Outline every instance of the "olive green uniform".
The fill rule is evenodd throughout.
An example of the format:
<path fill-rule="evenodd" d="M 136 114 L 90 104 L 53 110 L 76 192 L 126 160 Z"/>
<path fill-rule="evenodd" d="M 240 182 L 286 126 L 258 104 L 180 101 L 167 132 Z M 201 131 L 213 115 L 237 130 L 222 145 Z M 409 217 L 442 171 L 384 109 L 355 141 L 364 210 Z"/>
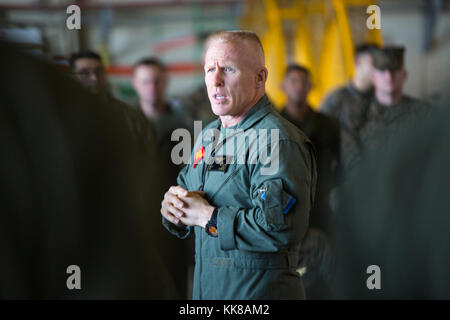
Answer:
<path fill-rule="evenodd" d="M 403 95 L 397 103 L 386 107 L 378 102 L 375 93 L 371 98 L 369 105 L 361 117 L 362 121 L 359 130 L 358 144 L 351 146 L 345 150 L 345 166 L 347 170 L 353 168 L 360 160 L 368 144 L 376 144 L 379 148 L 383 148 L 382 139 L 374 139 L 381 131 L 386 131 L 385 136 L 388 137 L 395 134 L 398 130 L 406 125 L 416 118 L 424 116 L 430 108 L 422 101 Z M 373 65 L 377 72 L 381 71 L 394 73 L 399 72 L 404 66 L 405 47 L 389 46 L 374 50 L 372 54 L 373 60 Z"/>
<path fill-rule="evenodd" d="M 425 118 L 408 117 L 408 124 L 400 130 L 386 136 L 384 130 L 377 135 L 365 151 L 366 156 L 341 188 L 339 194 L 340 201 L 338 213 L 340 218 L 336 227 L 339 236 L 336 243 L 338 250 L 335 282 L 332 287 L 336 289 L 336 298 L 343 299 L 450 299 L 450 214 L 450 204 L 448 197 L 450 166 L 450 129 L 447 122 L 450 117 L 450 106 L 448 102 L 443 106 L 434 106 Z M 377 265 L 380 269 L 380 289 L 368 290 L 367 283 L 374 284 L 375 272 L 365 272 L 370 265 Z M 379 146 L 383 146 L 381 152 Z"/>
<path fill-rule="evenodd" d="M 167 103 L 162 113 L 157 120 L 153 119 L 148 119 L 150 124 L 154 126 L 156 134 L 156 140 L 157 152 L 159 156 L 159 164 L 160 178 L 159 183 L 161 187 L 160 191 L 162 196 L 172 185 L 176 185 L 177 176 L 182 166 L 174 164 L 171 158 L 171 152 L 173 148 L 178 142 L 172 141 L 171 138 L 173 131 L 180 128 L 188 128 L 187 124 L 184 120 L 183 115 L 180 111 L 173 108 L 171 104 Z M 168 266 L 169 272 L 174 279 L 177 290 L 181 299 L 188 299 L 188 270 L 189 264 L 193 265 L 194 256 L 193 241 L 187 242 L 177 238 L 166 232 L 165 228 L 161 228 L 164 235 L 160 238 L 164 241 L 165 247 L 161 255 Z"/>
<path fill-rule="evenodd" d="M 172 185 L 176 184 L 178 173 L 181 169 L 181 166 L 174 164 L 171 158 L 171 152 L 173 148 L 178 142 L 171 140 L 172 133 L 177 129 L 188 129 L 188 125 L 182 112 L 173 108 L 171 104 L 167 103 L 165 106 L 164 111 L 157 119 L 148 119 L 151 125 L 155 128 L 157 152 L 159 154 L 161 166 L 160 170 L 164 173 L 165 178 L 161 182 L 164 190 L 167 190 Z"/>
<path fill-rule="evenodd" d="M 180 173 L 178 180 L 179 185 L 189 190 L 203 190 L 207 201 L 218 209 L 217 221 L 218 231 L 218 238 L 207 235 L 204 229 L 199 227 L 180 229 L 163 218 L 163 223 L 169 231 L 181 238 L 186 238 L 194 228 L 196 245 L 196 259 L 193 299 L 304 299 L 304 291 L 300 277 L 296 272 L 300 245 L 308 226 L 309 213 L 313 205 L 317 177 L 315 160 L 312 144 L 302 132 L 279 115 L 265 95 L 256 105 L 251 108 L 237 126 L 234 136 L 228 135 L 225 143 L 219 139 L 219 143 L 213 148 L 200 136 L 193 151 L 193 157 L 201 147 L 205 147 L 205 157 L 197 164 L 187 165 Z M 277 150 L 279 156 L 278 169 L 267 174 L 263 171 L 270 166 L 254 160 L 257 152 L 251 146 L 260 141 L 259 155 L 270 147 L 269 160 L 275 161 Z M 261 134 L 252 137 L 250 129 L 260 130 L 266 129 L 271 143 L 261 143 Z M 222 166 L 208 165 L 210 160 L 219 157 L 227 157 L 227 165 Z M 229 147 L 230 140 L 236 138 L 238 140 L 247 134 L 248 144 L 235 143 L 234 148 Z M 221 124 L 218 118 L 204 129 L 202 135 L 212 128 L 220 129 Z M 273 129 L 278 129 L 279 139 L 275 138 Z M 240 159 L 245 159 L 242 165 Z"/>
<path fill-rule="evenodd" d="M 374 144 L 383 140 L 374 138 L 385 130 L 385 136 L 392 136 L 404 126 L 418 118 L 426 116 L 431 107 L 428 104 L 418 99 L 403 95 L 400 101 L 394 105 L 390 106 L 384 106 L 380 104 L 374 96 L 367 111 L 365 121 L 360 130 L 359 135 L 360 145 L 347 150 L 346 159 L 346 169 L 354 168 L 360 161 L 363 153 L 369 144 Z M 381 144 L 379 147 L 382 148 Z"/>
<path fill-rule="evenodd" d="M 341 161 L 345 169 L 348 161 L 347 155 L 350 151 L 361 146 L 360 135 L 360 129 L 364 126 L 366 119 L 366 113 L 373 96 L 373 91 L 361 92 L 355 88 L 351 81 L 346 85 L 336 90 L 326 97 L 320 108 L 320 111 L 334 117 L 339 120 L 341 130 L 340 134 L 341 148 Z"/>
<path fill-rule="evenodd" d="M 161 299 L 174 298 L 172 282 L 155 249 L 164 245 L 160 238 L 149 241 L 155 230 L 161 228 L 159 215 L 148 215 L 152 208 L 158 212 L 160 200 L 153 192 L 143 193 L 155 188 L 158 181 L 152 173 L 155 165 L 153 155 L 145 146 L 138 144 L 136 134 L 125 120 L 123 108 L 103 101 L 66 74 L 60 72 L 40 59 L 19 53 L 11 44 L 0 41 L 0 141 L 3 155 L 0 159 L 0 258 L 0 299 Z M 73 273 L 67 272 L 70 265 L 80 266 L 81 290 L 69 290 L 67 286 Z"/>

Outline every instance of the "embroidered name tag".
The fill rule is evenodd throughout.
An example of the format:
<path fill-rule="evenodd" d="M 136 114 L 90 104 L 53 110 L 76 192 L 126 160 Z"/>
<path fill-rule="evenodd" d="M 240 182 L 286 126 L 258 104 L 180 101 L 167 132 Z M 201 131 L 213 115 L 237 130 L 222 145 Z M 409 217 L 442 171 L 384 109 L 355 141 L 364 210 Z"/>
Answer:
<path fill-rule="evenodd" d="M 222 156 L 218 156 L 216 157 L 215 157 L 213 162 L 212 163 L 208 165 L 208 170 L 211 171 L 218 171 L 223 172 L 225 173 L 228 169 L 228 168 L 231 163 L 232 157 Z"/>

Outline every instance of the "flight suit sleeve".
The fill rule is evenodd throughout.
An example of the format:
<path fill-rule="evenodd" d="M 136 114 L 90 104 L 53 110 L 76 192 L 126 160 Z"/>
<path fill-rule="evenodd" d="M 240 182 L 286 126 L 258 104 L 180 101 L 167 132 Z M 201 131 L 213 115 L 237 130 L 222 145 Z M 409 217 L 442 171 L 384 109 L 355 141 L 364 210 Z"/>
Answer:
<path fill-rule="evenodd" d="M 182 225 L 184 226 L 180 227 L 173 224 L 163 217 L 162 218 L 162 223 L 165 228 L 171 233 L 181 239 L 184 239 L 188 237 L 191 231 L 191 227 Z M 188 186 L 186 182 L 186 176 L 188 172 L 189 168 L 189 165 L 186 165 L 180 172 L 178 176 L 177 181 L 178 185 L 187 190 L 188 190 Z"/>
<path fill-rule="evenodd" d="M 249 165 L 249 174 L 251 181 L 250 195 L 252 204 L 252 208 L 239 208 L 228 206 L 218 208 L 218 226 L 220 246 L 222 250 L 231 250 L 236 249 L 257 252 L 277 252 L 300 244 L 306 232 L 308 225 L 309 213 L 313 205 L 317 176 L 317 172 L 314 151 L 310 142 L 299 143 L 288 140 L 283 140 L 278 142 L 277 146 L 270 151 L 270 162 L 276 161 L 275 157 L 278 152 L 278 169 L 270 174 L 262 174 L 261 169 L 269 167 L 260 163 L 253 165 Z"/>

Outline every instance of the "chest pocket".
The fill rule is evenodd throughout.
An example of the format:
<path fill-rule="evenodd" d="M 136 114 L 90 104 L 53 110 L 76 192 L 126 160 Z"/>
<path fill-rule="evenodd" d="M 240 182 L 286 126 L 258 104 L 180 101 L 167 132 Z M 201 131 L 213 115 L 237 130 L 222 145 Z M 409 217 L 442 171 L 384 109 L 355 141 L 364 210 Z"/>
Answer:
<path fill-rule="evenodd" d="M 273 180 L 266 181 L 253 193 L 254 200 L 263 210 L 268 224 L 277 225 L 286 225 L 286 215 L 290 212 L 296 201 L 296 199 L 284 190 L 282 179 L 275 179 Z"/>
<path fill-rule="evenodd" d="M 240 179 L 239 175 L 242 171 L 244 165 L 238 165 L 234 163 L 229 165 L 225 172 L 218 170 L 208 170 L 206 174 L 206 188 L 205 190 L 209 196 L 208 200 L 218 201 L 217 197 L 223 198 L 223 200 L 231 201 L 231 203 L 226 203 L 226 205 L 238 204 L 234 202 L 243 194 L 248 194 L 248 191 L 242 190 L 242 181 L 237 182 L 233 179 Z M 221 201 L 213 203 L 220 203 Z"/>

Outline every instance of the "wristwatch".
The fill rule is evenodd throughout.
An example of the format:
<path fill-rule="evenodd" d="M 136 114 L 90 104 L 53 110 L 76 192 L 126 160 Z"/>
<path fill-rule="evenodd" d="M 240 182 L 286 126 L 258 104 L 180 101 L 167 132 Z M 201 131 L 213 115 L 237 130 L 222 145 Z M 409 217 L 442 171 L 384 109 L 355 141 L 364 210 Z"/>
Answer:
<path fill-rule="evenodd" d="M 215 208 L 212 214 L 210 219 L 207 223 L 205 227 L 205 230 L 208 235 L 212 237 L 218 237 L 217 222 L 217 220 L 218 208 Z"/>

